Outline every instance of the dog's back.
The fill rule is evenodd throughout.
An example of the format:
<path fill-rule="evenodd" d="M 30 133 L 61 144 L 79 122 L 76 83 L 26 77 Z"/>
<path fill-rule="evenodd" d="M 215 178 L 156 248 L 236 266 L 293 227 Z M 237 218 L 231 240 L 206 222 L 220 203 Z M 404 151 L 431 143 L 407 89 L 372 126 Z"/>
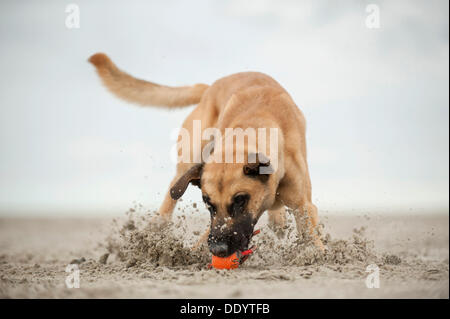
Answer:
<path fill-rule="evenodd" d="M 205 84 L 196 84 L 192 86 L 172 87 L 158 84 L 136 78 L 119 69 L 111 60 L 108 56 L 102 53 L 98 53 L 90 57 L 89 61 L 95 66 L 99 75 L 107 89 L 118 97 L 129 102 L 145 106 L 181 107 L 199 103 L 205 94 L 214 98 L 214 104 L 219 111 L 224 108 L 231 95 L 259 88 L 266 87 L 285 92 L 285 91 L 274 79 L 267 75 L 259 72 L 246 72 L 236 73 L 219 79 L 210 86 Z"/>

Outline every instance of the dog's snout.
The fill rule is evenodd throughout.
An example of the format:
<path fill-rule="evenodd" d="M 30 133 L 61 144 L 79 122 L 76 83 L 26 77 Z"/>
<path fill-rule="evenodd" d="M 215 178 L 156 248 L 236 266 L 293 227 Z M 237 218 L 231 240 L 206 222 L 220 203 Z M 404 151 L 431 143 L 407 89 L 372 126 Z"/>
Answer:
<path fill-rule="evenodd" d="M 210 250 L 213 255 L 220 257 L 226 257 L 228 254 L 228 245 L 225 243 L 214 243 L 210 245 Z"/>

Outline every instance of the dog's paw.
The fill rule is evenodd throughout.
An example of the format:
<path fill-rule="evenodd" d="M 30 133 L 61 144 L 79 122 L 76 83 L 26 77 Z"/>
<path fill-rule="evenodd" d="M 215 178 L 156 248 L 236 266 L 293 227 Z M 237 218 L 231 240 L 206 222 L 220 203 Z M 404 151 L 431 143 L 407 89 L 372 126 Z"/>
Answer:
<path fill-rule="evenodd" d="M 314 241 L 315 246 L 323 253 L 326 251 L 326 248 L 323 243 L 321 239 L 320 238 L 316 238 Z"/>
<path fill-rule="evenodd" d="M 148 224 L 148 227 L 153 230 L 162 230 L 170 226 L 171 224 L 171 220 L 160 215 L 154 215 L 150 220 Z"/>
<path fill-rule="evenodd" d="M 286 226 L 283 226 L 285 227 L 275 224 L 269 223 L 269 228 L 274 232 L 278 239 L 281 239 L 285 237 L 286 231 L 285 232 Z"/>

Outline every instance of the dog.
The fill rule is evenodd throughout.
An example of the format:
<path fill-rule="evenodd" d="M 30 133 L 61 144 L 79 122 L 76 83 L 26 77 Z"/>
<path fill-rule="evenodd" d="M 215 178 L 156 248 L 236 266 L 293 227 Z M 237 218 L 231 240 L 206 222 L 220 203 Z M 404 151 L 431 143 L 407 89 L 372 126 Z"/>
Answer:
<path fill-rule="evenodd" d="M 275 228 L 284 228 L 286 221 L 286 206 L 293 211 L 298 232 L 305 232 L 310 235 L 317 247 L 324 249 L 318 230 L 318 218 L 317 209 L 311 199 L 311 184 L 307 161 L 307 155 L 305 134 L 306 124 L 304 116 L 285 89 L 270 76 L 256 72 L 242 72 L 221 78 L 211 85 L 197 84 L 192 86 L 170 87 L 138 79 L 122 71 L 104 53 L 97 53 L 89 58 L 106 88 L 118 97 L 127 101 L 144 106 L 162 106 L 168 108 L 177 108 L 197 104 L 184 121 L 182 128 L 193 136 L 194 122 L 200 120 L 202 133 L 208 128 L 215 128 L 223 133 L 227 128 L 237 129 L 264 128 L 277 130 L 277 150 L 270 153 L 266 145 L 262 152 L 245 142 L 241 145 L 244 155 L 243 162 L 222 162 L 218 161 L 178 162 L 175 176 L 159 210 L 159 215 L 166 220 L 170 220 L 177 201 L 184 193 L 190 183 L 200 187 L 204 203 L 210 212 L 211 220 L 209 229 L 199 242 L 207 241 L 211 254 L 222 257 L 247 249 L 256 224 L 263 213 L 268 210 L 270 225 Z M 201 147 L 190 147 L 194 157 L 202 158 L 200 153 L 208 144 L 209 140 L 202 140 Z M 213 151 L 225 142 L 223 138 L 213 142 Z M 276 156 L 277 166 L 272 162 Z M 232 156 L 237 156 L 235 147 Z M 179 135 L 178 142 L 182 141 Z"/>

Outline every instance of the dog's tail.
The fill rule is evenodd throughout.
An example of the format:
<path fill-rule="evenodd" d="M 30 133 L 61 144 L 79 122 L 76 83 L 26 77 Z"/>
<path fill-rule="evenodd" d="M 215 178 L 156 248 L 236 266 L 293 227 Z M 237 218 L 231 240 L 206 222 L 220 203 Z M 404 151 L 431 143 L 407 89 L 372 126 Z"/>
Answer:
<path fill-rule="evenodd" d="M 122 71 L 110 60 L 108 56 L 102 53 L 97 53 L 89 58 L 89 62 L 95 66 L 99 75 L 102 80 L 104 85 L 114 94 L 120 98 L 133 103 L 139 104 L 143 106 L 164 106 L 169 108 L 186 106 L 199 103 L 202 96 L 205 91 L 209 86 L 204 84 L 197 84 L 193 86 L 173 87 L 165 86 L 150 82 L 138 79 Z"/>

